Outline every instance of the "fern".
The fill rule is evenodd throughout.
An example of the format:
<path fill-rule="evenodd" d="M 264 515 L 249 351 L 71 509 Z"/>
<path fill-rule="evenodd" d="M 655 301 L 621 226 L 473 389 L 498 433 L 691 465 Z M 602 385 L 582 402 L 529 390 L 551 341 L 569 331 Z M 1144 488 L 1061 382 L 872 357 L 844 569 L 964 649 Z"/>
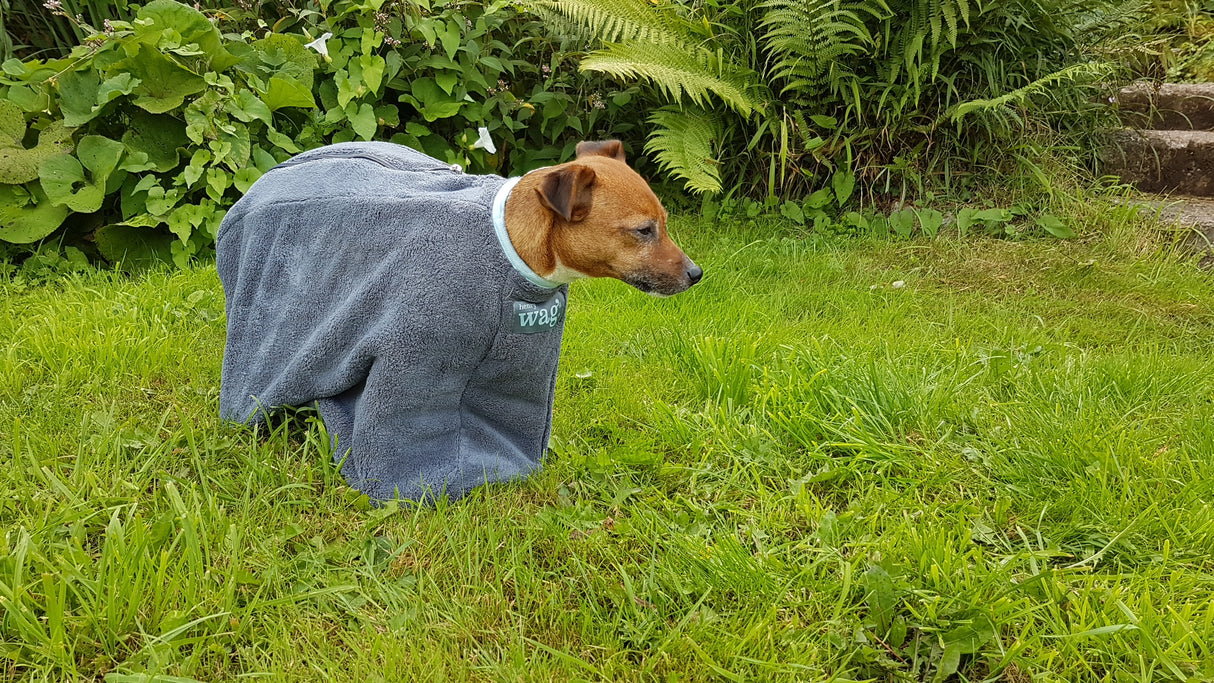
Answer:
<path fill-rule="evenodd" d="M 755 96 L 754 84 L 759 76 L 748 69 L 725 65 L 719 55 L 673 43 L 630 42 L 625 44 L 611 43 L 584 58 L 580 66 L 581 70 L 602 72 L 623 79 L 641 78 L 655 84 L 672 102 L 681 103 L 685 97 L 698 106 L 706 106 L 709 95 L 715 96 L 728 106 L 744 116 L 763 107 L 761 98 Z"/>
<path fill-rule="evenodd" d="M 636 41 L 660 44 L 681 44 L 683 40 L 680 35 L 678 17 L 670 10 L 656 10 L 644 0 L 538 0 L 537 6 L 555 11 L 575 24 L 584 27 L 596 38 L 606 43 Z"/>
<path fill-rule="evenodd" d="M 1088 62 L 1097 41 L 1107 41 L 1134 13 L 1123 8 L 1145 0 L 750 0 L 740 3 L 693 0 L 535 0 L 602 46 L 583 60 L 582 69 L 651 85 L 673 105 L 653 115 L 649 146 L 664 166 L 698 192 L 716 191 L 724 182 L 795 193 L 812 187 L 814 172 L 840 166 L 886 168 L 885 178 L 920 187 L 923 173 L 950 172 L 956 162 L 972 165 L 995 163 L 984 150 L 1049 121 L 1059 130 L 1078 129 L 1092 104 L 1078 81 L 1102 69 Z M 1068 118 L 1025 105 L 1048 96 L 1057 111 L 1073 112 Z M 719 103 L 713 116 L 704 113 Z"/>
<path fill-rule="evenodd" d="M 719 193 L 722 188 L 719 165 L 714 146 L 721 138 L 721 127 L 719 119 L 701 109 L 695 108 L 680 109 L 667 107 L 655 112 L 648 121 L 656 126 L 650 136 L 645 149 L 654 154 L 660 166 L 675 176 L 686 180 L 686 188 L 696 193 Z"/>
<path fill-rule="evenodd" d="M 862 15 L 880 16 L 884 4 L 873 1 L 844 3 L 839 0 L 769 0 L 761 5 L 768 10 L 760 25 L 767 30 L 763 38 L 775 59 L 772 75 L 786 82 L 782 92 L 801 91 L 811 94 L 823 84 L 840 82 L 850 70 L 836 68 L 842 59 L 861 53 L 874 42 Z"/>
<path fill-rule="evenodd" d="M 1082 63 L 1067 67 L 1049 74 L 1022 87 L 995 98 L 972 100 L 960 104 L 951 111 L 949 116 L 953 122 L 959 122 L 967 115 L 977 112 L 1004 112 L 1011 104 L 1023 104 L 1031 97 L 1046 91 L 1049 87 L 1086 78 L 1095 79 L 1109 74 L 1112 69 L 1109 65 L 1098 63 Z"/>
<path fill-rule="evenodd" d="M 970 22 L 970 11 L 969 0 L 910 0 L 907 4 L 896 7 L 894 13 L 901 19 L 896 26 L 892 26 L 892 36 L 889 42 L 889 81 L 896 82 L 902 73 L 906 73 L 917 101 L 925 80 L 934 80 L 939 77 L 942 59 L 947 52 L 956 48 L 960 23 L 964 23 L 968 29 Z M 923 78 L 925 65 L 930 75 L 927 79 Z"/>
<path fill-rule="evenodd" d="M 1088 3 L 1080 0 L 1076 9 L 1077 17 L 1073 32 L 1080 43 L 1090 45 L 1114 36 L 1120 41 L 1127 39 L 1139 41 L 1140 37 L 1134 34 L 1130 29 L 1136 24 L 1140 23 L 1148 7 L 1147 0 L 1127 0 L 1110 8 L 1098 7 L 1094 8 Z"/>
<path fill-rule="evenodd" d="M 599 40 L 594 30 L 575 21 L 556 9 L 554 3 L 543 2 L 529 7 L 529 11 L 541 21 L 548 33 L 562 40 L 562 50 L 578 51 L 573 45 L 583 45 Z M 573 41 L 569 47 L 565 46 L 565 41 Z"/>

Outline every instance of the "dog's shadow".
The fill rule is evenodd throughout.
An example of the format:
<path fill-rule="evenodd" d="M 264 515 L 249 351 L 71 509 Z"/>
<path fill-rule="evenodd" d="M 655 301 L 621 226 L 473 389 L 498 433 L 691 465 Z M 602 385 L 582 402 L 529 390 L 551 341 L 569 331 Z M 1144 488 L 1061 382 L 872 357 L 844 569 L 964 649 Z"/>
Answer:
<path fill-rule="evenodd" d="M 265 443 L 275 439 L 284 439 L 292 443 L 301 444 L 307 441 L 310 433 L 317 429 L 324 433 L 324 423 L 317 408 L 313 406 L 294 407 L 282 406 L 270 411 L 262 410 L 262 419 L 251 425 L 259 442 Z"/>

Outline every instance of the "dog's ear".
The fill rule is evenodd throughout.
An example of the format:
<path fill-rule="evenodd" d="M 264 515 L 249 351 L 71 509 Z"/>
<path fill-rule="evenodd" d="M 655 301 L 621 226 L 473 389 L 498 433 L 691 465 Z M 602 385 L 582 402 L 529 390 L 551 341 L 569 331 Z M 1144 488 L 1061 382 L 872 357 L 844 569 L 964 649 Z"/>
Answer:
<path fill-rule="evenodd" d="M 625 162 L 625 156 L 622 144 L 619 140 L 608 140 L 599 142 L 584 141 L 579 143 L 576 148 L 576 156 L 579 158 L 593 155 L 609 157 L 621 162 Z"/>
<path fill-rule="evenodd" d="M 536 190 L 542 204 L 570 222 L 582 221 L 590 211 L 592 203 L 592 187 L 596 178 L 595 171 L 589 167 L 575 164 L 567 164 L 547 174 Z"/>

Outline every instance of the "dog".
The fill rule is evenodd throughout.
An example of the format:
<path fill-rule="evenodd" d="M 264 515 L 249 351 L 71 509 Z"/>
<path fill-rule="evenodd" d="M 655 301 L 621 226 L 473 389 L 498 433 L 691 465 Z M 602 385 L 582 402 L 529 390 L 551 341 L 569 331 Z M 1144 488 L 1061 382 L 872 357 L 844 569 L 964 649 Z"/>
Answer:
<path fill-rule="evenodd" d="M 667 213 L 647 183 L 626 164 L 622 144 L 618 140 L 578 143 L 575 161 L 525 175 L 506 203 L 505 223 L 514 248 L 531 269 L 549 281 L 567 283 L 582 277 L 609 277 L 619 279 L 647 293 L 664 297 L 684 291 L 701 279 L 703 272 L 670 238 L 666 230 Z"/>
<path fill-rule="evenodd" d="M 219 414 L 234 423 L 256 423 L 283 406 L 316 406 L 330 436 L 335 458 L 348 482 L 375 500 L 457 498 L 481 484 L 523 477 L 538 468 L 550 435 L 553 395 L 570 281 L 587 277 L 613 277 L 657 297 L 681 293 L 700 281 L 704 272 L 669 238 L 666 212 L 646 182 L 626 164 L 620 141 L 580 143 L 575 160 L 512 178 L 473 175 L 408 148 L 388 143 L 344 143 L 305 152 L 269 170 L 225 216 L 216 239 L 217 265 L 227 301 L 227 331 Z"/>

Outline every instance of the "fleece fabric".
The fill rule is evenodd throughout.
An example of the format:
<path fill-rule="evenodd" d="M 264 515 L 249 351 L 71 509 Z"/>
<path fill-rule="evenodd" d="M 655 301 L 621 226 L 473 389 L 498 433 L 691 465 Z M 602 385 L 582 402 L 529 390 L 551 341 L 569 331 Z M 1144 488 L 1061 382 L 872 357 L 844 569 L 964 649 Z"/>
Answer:
<path fill-rule="evenodd" d="M 335 443 L 334 453 L 349 484 L 376 499 L 428 500 L 445 494 L 454 500 L 480 484 L 522 477 L 538 468 L 550 434 L 553 396 L 568 292 L 539 278 L 516 257 L 501 223 L 495 231 L 493 212 L 496 200 L 500 222 L 512 182 L 497 176 L 474 176 L 404 146 L 374 142 L 340 144 L 305 152 L 268 171 L 226 215 L 217 237 L 217 264 L 227 303 L 227 336 L 220 401 L 222 418 L 252 424 L 281 406 L 316 406 Z"/>

